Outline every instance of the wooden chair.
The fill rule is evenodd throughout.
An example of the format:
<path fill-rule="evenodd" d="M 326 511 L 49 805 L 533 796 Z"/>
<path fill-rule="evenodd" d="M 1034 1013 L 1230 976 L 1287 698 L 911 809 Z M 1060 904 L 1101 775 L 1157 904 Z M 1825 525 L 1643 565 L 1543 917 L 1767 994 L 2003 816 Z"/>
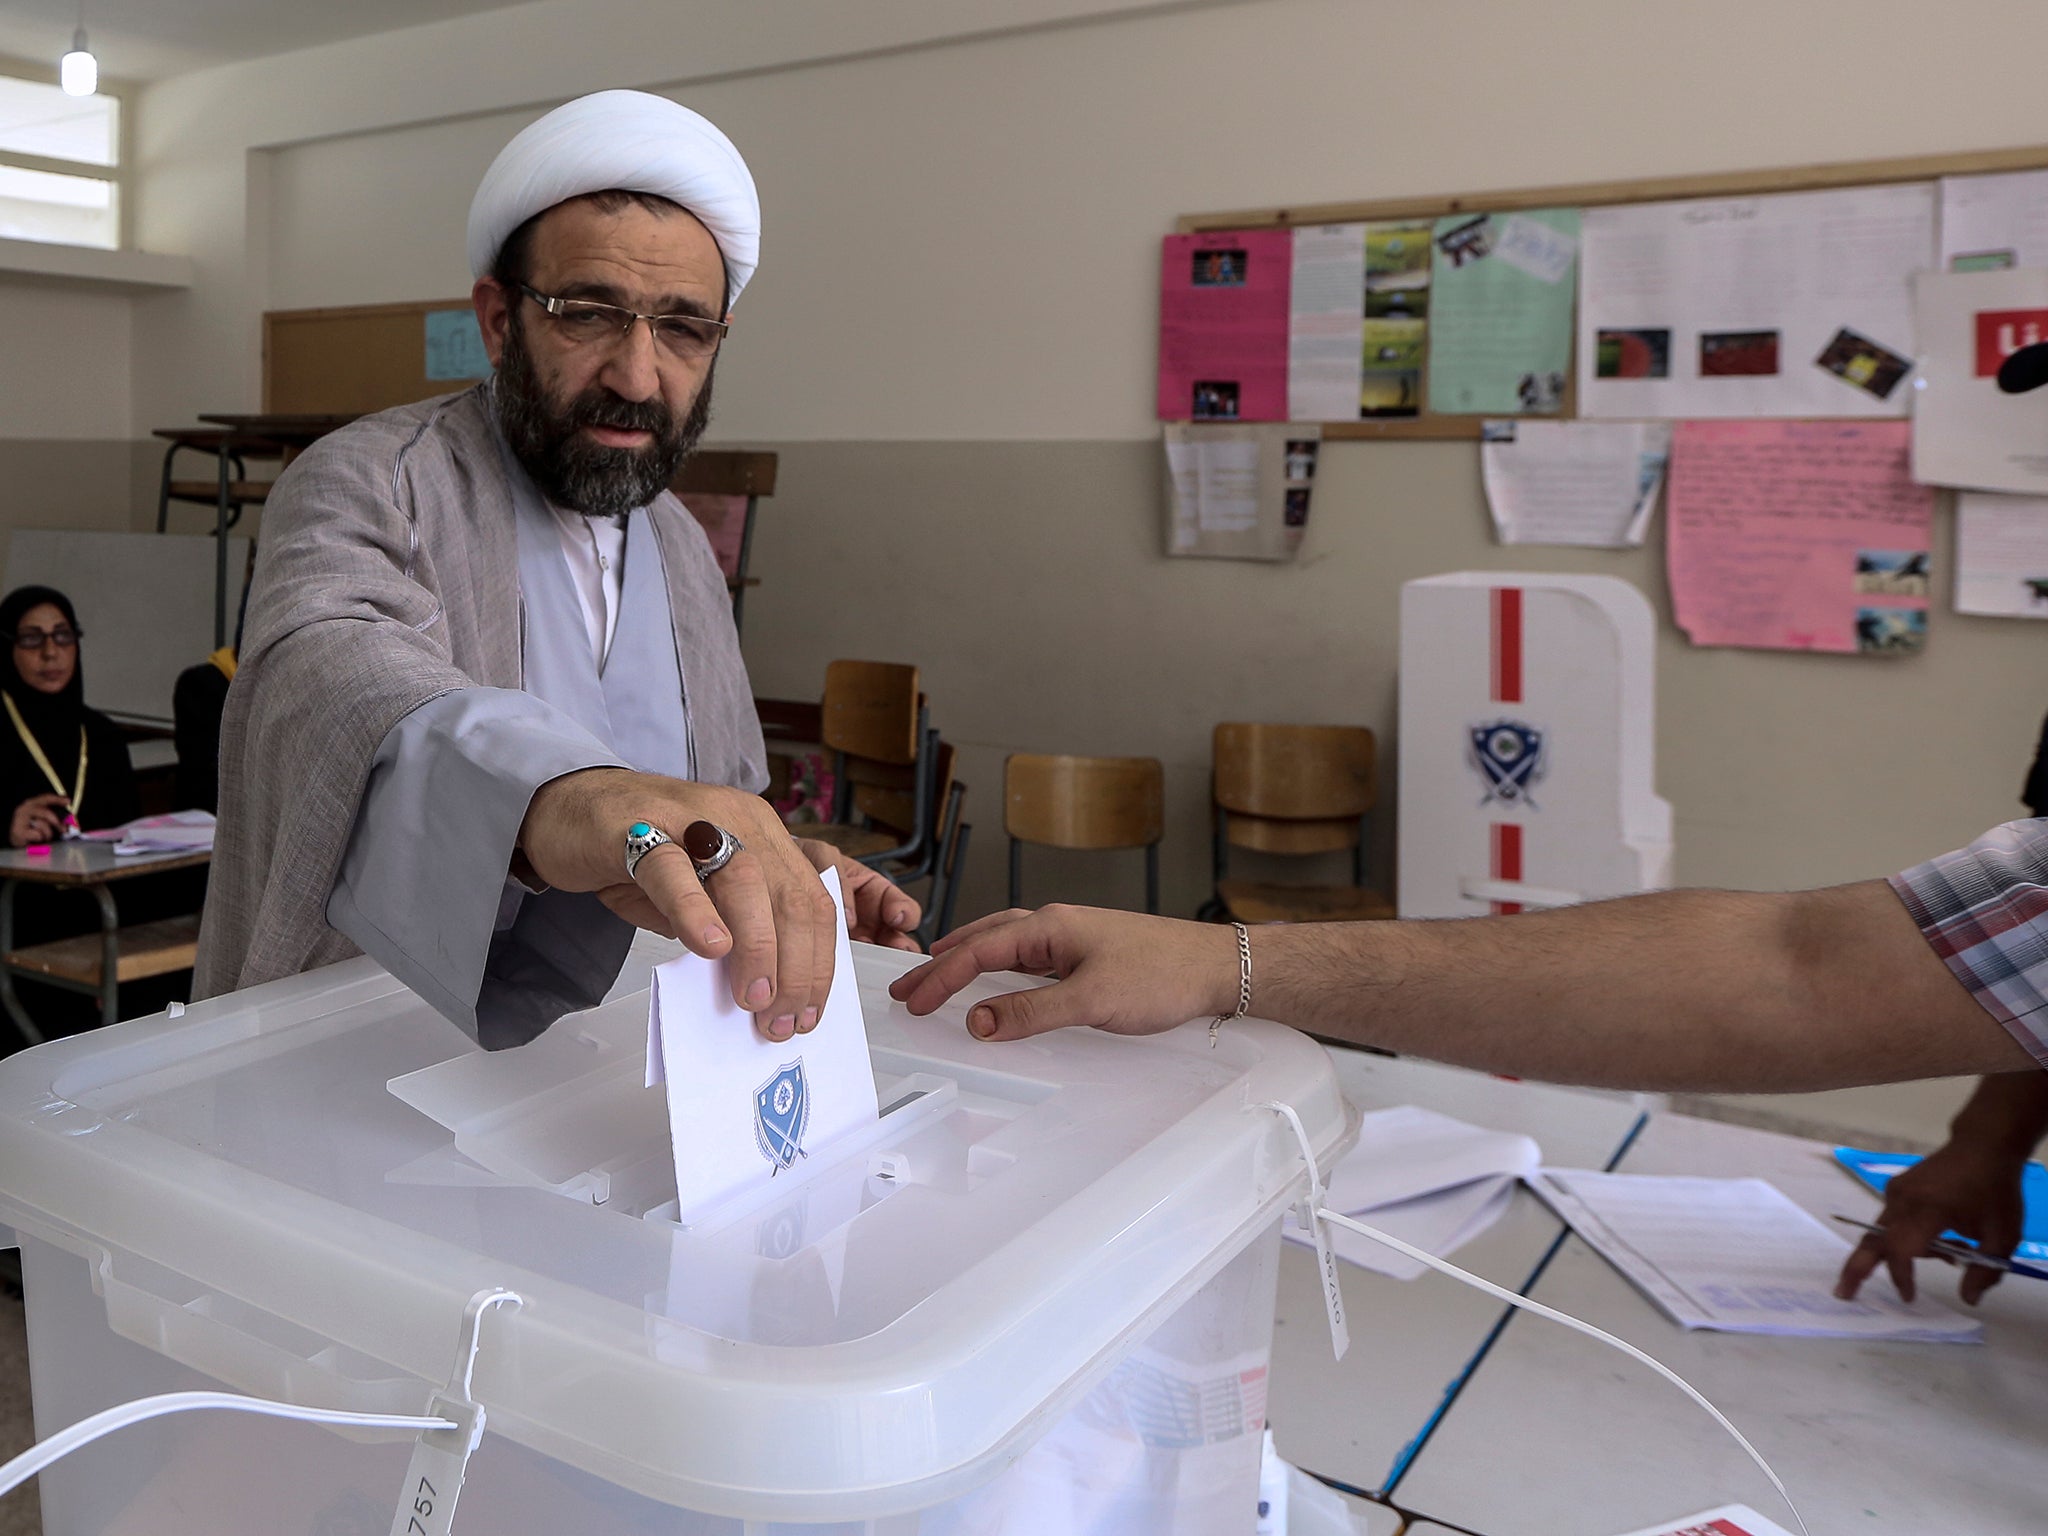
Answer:
<path fill-rule="evenodd" d="M 972 828 L 962 820 L 967 785 L 955 777 L 957 754 L 953 744 L 938 739 L 933 760 L 930 820 L 924 835 L 924 855 L 881 867 L 898 884 L 909 885 L 928 878 L 930 885 L 924 901 L 925 913 L 915 935 L 925 944 L 950 930 L 966 848 Z M 909 841 L 916 813 L 914 797 L 907 792 L 860 784 L 853 791 L 854 811 L 869 828 Z"/>
<path fill-rule="evenodd" d="M 1358 727 L 1223 723 L 1213 730 L 1214 894 L 1201 915 L 1250 923 L 1341 921 L 1394 918 L 1397 909 L 1385 896 L 1366 887 L 1367 824 L 1376 799 L 1376 748 L 1372 731 Z M 1282 856 L 1322 855 L 1349 849 L 1354 882 L 1347 886 L 1296 885 L 1234 878 L 1229 875 L 1229 851 L 1233 847 Z"/>
<path fill-rule="evenodd" d="M 1009 840 L 1009 899 L 1012 906 L 1021 905 L 1021 849 L 1025 843 L 1071 849 L 1095 850 L 1144 848 L 1147 912 L 1159 911 L 1158 845 L 1163 833 L 1163 768 L 1155 758 L 1105 758 L 1064 755 L 1012 754 L 1005 763 L 1005 825 Z"/>
<path fill-rule="evenodd" d="M 834 755 L 835 790 L 831 822 L 805 829 L 805 834 L 830 843 L 851 857 L 874 867 L 929 859 L 937 733 L 929 728 L 926 704 L 916 666 L 840 659 L 829 664 L 819 721 L 821 741 Z M 878 796 L 907 796 L 909 812 L 900 831 L 868 825 L 866 808 Z"/>

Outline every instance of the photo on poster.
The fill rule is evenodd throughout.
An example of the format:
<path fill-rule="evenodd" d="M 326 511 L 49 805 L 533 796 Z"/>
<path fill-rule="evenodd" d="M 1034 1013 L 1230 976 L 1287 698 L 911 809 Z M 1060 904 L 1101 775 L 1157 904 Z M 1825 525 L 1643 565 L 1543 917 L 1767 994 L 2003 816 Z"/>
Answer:
<path fill-rule="evenodd" d="M 1699 339 L 1699 373 L 1701 377 L 1749 377 L 1776 376 L 1779 372 L 1779 331 L 1702 332 Z"/>
<path fill-rule="evenodd" d="M 1912 361 L 1845 327 L 1839 330 L 1815 360 L 1817 366 L 1881 400 L 1887 399 L 1912 367 Z"/>
<path fill-rule="evenodd" d="M 1954 253 L 1950 258 L 1948 270 L 1952 272 L 1976 272 L 2006 270 L 2019 266 L 2017 251 L 2008 249 Z"/>
<path fill-rule="evenodd" d="M 1288 440 L 1285 446 L 1285 478 L 1291 485 L 1311 482 L 1315 475 L 1319 450 L 1319 442 L 1315 440 Z"/>
<path fill-rule="evenodd" d="M 1453 267 L 1461 267 L 1486 257 L 1493 248 L 1496 232 L 1491 215 L 1481 214 L 1445 230 L 1436 237 L 1436 245 Z"/>
<path fill-rule="evenodd" d="M 1544 372 L 1523 374 L 1517 385 L 1516 394 L 1522 410 L 1530 414 L 1558 414 L 1563 408 L 1565 376 L 1561 370 L 1549 370 Z"/>
<path fill-rule="evenodd" d="M 1858 652 L 1864 654 L 1907 655 L 1924 650 L 1927 636 L 1927 611 L 1923 608 L 1858 607 L 1855 622 Z"/>
<path fill-rule="evenodd" d="M 1603 379 L 1664 379 L 1670 377 L 1670 351 L 1671 333 L 1668 328 L 1642 328 L 1638 329 L 1602 329 L 1597 332 L 1595 377 Z"/>
<path fill-rule="evenodd" d="M 1198 420 L 1235 420 L 1239 418 L 1240 398 L 1239 385 L 1234 381 L 1196 381 L 1193 387 L 1192 416 Z"/>
<path fill-rule="evenodd" d="M 1290 528 L 1300 528 L 1305 526 L 1309 514 L 1311 491 L 1305 487 L 1296 487 L 1286 490 L 1283 514 L 1283 525 Z"/>
<path fill-rule="evenodd" d="M 1227 248 L 1197 248 L 1192 255 L 1191 284 L 1198 287 L 1240 287 L 1247 282 L 1248 253 L 1245 249 Z"/>
<path fill-rule="evenodd" d="M 1363 373 L 1361 391 L 1361 416 L 1414 415 L 1420 410 L 1422 370 L 1426 351 L 1427 323 L 1419 320 L 1369 319 L 1363 322 Z"/>
<path fill-rule="evenodd" d="M 1394 222 L 1367 225 L 1365 236 L 1367 291 L 1385 291 L 1427 287 L 1431 268 L 1430 240 L 1432 225 L 1427 222 Z"/>
<path fill-rule="evenodd" d="M 1905 597 L 1926 597 L 1929 593 L 1931 556 L 1927 551 L 1860 550 L 1856 555 L 1854 589 L 1858 595 Z"/>

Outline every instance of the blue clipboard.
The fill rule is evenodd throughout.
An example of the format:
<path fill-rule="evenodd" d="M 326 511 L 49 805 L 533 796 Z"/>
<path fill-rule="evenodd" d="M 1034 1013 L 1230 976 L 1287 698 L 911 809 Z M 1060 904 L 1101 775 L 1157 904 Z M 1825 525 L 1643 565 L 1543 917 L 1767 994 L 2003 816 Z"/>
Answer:
<path fill-rule="evenodd" d="M 2024 1211 L 2022 1239 L 2012 1257 L 2023 1262 L 2048 1264 L 2048 1168 L 2037 1162 L 2030 1162 L 2025 1169 L 2022 1188 Z M 1922 1160 L 1917 1155 L 1874 1152 L 1838 1146 L 1833 1154 L 1844 1169 L 1870 1190 L 1881 1195 L 1892 1178 Z M 1944 1234 L 1946 1238 L 1974 1246 L 1969 1240 L 1952 1231 Z"/>

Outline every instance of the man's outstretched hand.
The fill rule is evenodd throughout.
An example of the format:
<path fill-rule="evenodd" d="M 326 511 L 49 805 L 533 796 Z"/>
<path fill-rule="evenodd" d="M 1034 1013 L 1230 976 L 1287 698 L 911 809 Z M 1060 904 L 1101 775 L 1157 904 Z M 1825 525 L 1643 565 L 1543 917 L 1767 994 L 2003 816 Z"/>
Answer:
<path fill-rule="evenodd" d="M 934 942 L 931 960 L 891 983 L 890 994 L 916 1015 L 931 1014 L 980 975 L 1013 970 L 1058 978 L 1055 985 L 1010 993 L 975 1005 L 968 1014 L 968 1029 L 983 1040 L 1017 1040 L 1063 1027 L 1082 1026 L 1131 1035 L 1160 1032 L 1194 1019 L 1236 1010 L 1240 973 L 1233 929 L 1126 912 L 1055 905 L 1035 911 L 1014 910 L 985 917 Z"/>

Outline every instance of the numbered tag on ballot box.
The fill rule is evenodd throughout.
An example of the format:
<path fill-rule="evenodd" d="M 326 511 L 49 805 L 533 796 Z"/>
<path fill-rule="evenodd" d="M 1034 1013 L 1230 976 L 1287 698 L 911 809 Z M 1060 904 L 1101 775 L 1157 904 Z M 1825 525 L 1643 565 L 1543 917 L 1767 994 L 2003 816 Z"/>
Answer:
<path fill-rule="evenodd" d="M 454 1421 L 453 1429 L 423 1431 L 413 1455 L 390 1528 L 391 1536 L 449 1536 L 458 1497 L 469 1458 L 482 1438 L 485 1414 L 480 1406 L 436 1393 L 428 1410 L 431 1415 Z"/>

